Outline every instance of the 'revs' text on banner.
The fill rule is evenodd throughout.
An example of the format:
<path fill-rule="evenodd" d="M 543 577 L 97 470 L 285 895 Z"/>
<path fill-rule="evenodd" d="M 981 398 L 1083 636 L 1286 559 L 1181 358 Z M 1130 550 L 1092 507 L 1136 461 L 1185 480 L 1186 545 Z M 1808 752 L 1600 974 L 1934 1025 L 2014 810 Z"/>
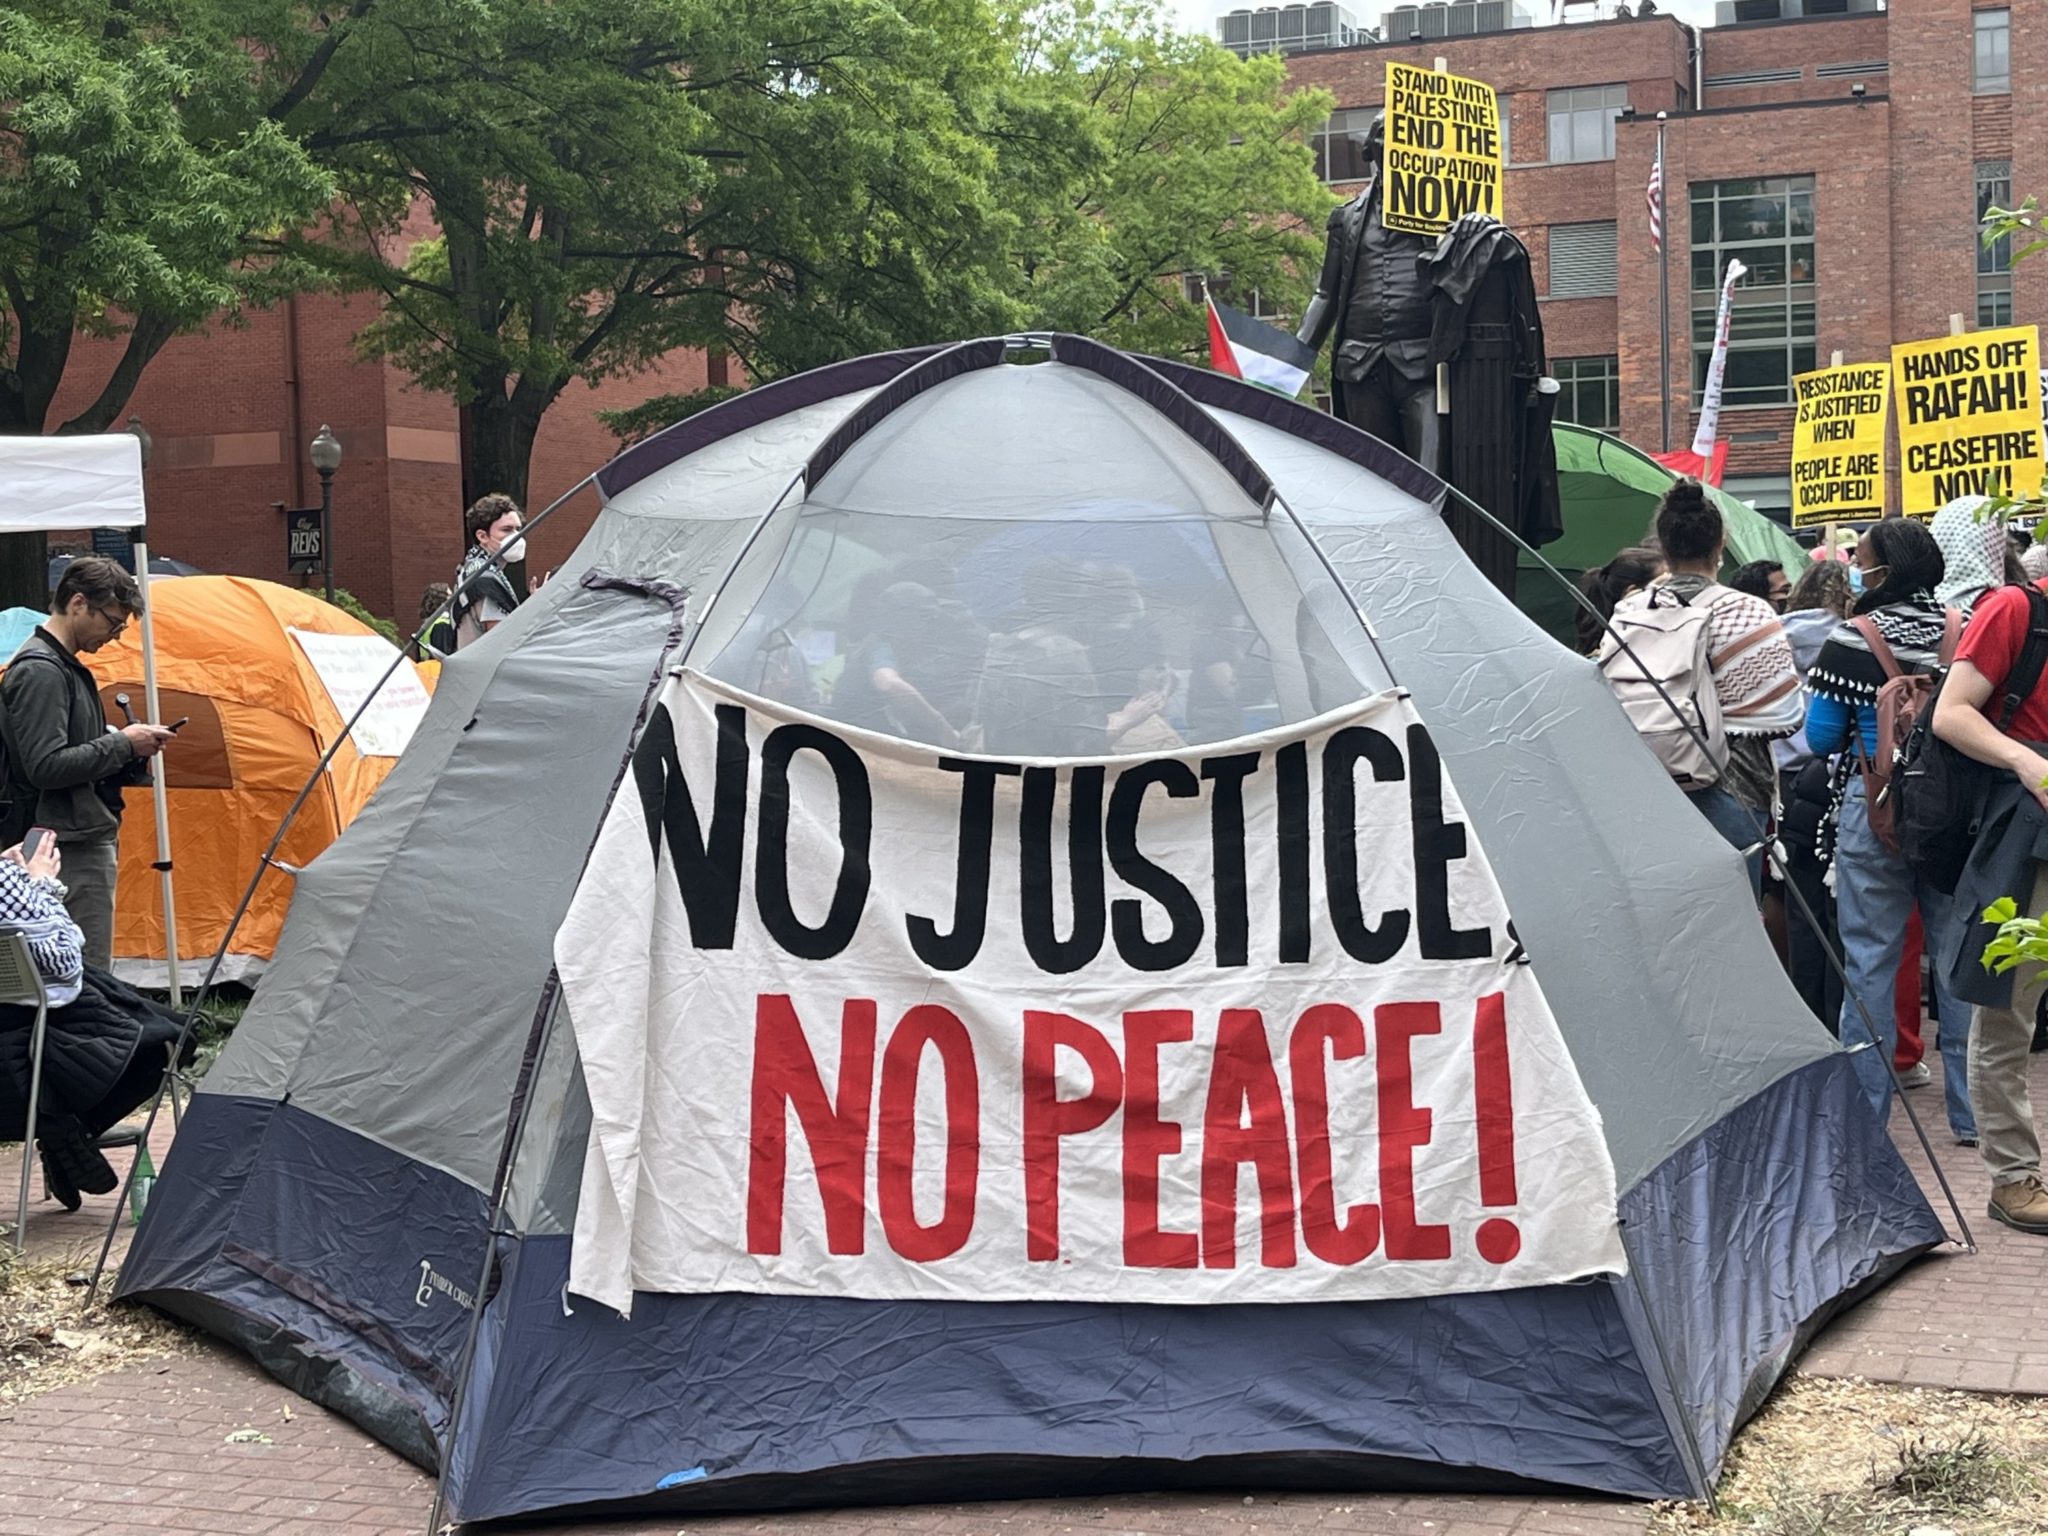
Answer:
<path fill-rule="evenodd" d="M 1898 428 L 1901 453 L 1902 510 L 1908 515 L 1929 516 L 1957 497 L 1998 493 L 2035 495 L 2043 488 L 2044 458 L 2038 327 L 2024 326 L 1976 332 L 1893 346 L 1893 374 L 1899 401 Z"/>
<path fill-rule="evenodd" d="M 1623 1271 L 1613 1170 L 1600 1125 L 1432 742 L 1405 695 L 1387 694 L 1292 728 L 1168 755 L 1048 762 L 954 756 L 803 715 L 684 671 L 665 685 L 556 941 L 556 962 L 593 1114 L 568 1289 L 626 1313 L 636 1292 L 737 1291 L 892 1299 L 1129 1301 L 1143 1303 L 1310 1302 L 1505 1289 Z"/>
<path fill-rule="evenodd" d="M 1381 198 L 1381 219 L 1387 229 L 1436 236 L 1465 214 L 1479 212 L 1502 218 L 1502 159 L 1497 97 L 1492 87 L 1482 82 L 1390 61 L 1386 68 Z"/>
<path fill-rule="evenodd" d="M 1882 517 L 1885 503 L 1885 444 L 1892 370 L 1885 362 L 1834 366 L 1795 376 L 1793 383 L 1796 408 L 1792 452 L 1792 526 L 1820 526 L 1832 521 Z"/>

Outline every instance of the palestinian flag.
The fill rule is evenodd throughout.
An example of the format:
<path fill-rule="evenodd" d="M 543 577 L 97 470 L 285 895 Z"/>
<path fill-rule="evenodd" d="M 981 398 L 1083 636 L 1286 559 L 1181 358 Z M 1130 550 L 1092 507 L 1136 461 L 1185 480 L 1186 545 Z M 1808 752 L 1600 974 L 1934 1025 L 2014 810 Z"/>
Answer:
<path fill-rule="evenodd" d="M 1312 374 L 1315 351 L 1286 332 L 1209 298 L 1207 303 L 1208 315 L 1210 364 L 1214 370 L 1294 398 Z"/>

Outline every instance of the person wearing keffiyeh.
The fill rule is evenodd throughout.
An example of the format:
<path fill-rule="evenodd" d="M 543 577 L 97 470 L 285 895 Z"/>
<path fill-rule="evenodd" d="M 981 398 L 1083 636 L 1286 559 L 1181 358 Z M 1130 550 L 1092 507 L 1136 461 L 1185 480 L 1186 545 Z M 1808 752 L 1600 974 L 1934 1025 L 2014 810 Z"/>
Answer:
<path fill-rule="evenodd" d="M 19 847 L 0 854 L 0 929 L 23 936 L 49 1002 L 42 1054 L 42 1079 L 34 1130 L 49 1193 L 68 1210 L 78 1210 L 84 1193 L 105 1194 L 119 1182 L 97 1143 L 100 1136 L 156 1091 L 168 1064 L 167 1047 L 182 1037 L 179 1018 L 109 975 L 84 965 L 84 936 L 65 908 L 58 844 L 49 838 L 25 865 Z M 27 1105 L 35 1008 L 0 1004 L 0 1133 L 27 1139 Z"/>
<path fill-rule="evenodd" d="M 1822 756 L 1846 752 L 1852 773 L 1840 806 L 1836 859 L 1838 923 L 1846 980 L 1838 1031 L 1844 1046 L 1876 1045 L 1851 1057 L 1874 1113 L 1887 1115 L 1892 1088 L 1890 1066 L 1896 1046 L 1893 988 L 1910 913 L 1918 906 L 1929 954 L 1949 954 L 1954 917 L 1951 898 L 1916 878 L 1904 859 L 1883 846 L 1870 824 L 1864 772 L 1877 756 L 1877 696 L 1890 675 L 1855 619 L 1868 618 L 1904 673 L 1936 670 L 1947 617 L 1933 593 L 1945 583 L 1945 561 L 1932 533 L 1915 520 L 1892 518 L 1875 524 L 1858 543 L 1850 580 L 1857 595 L 1850 620 L 1833 631 L 1808 675 L 1807 739 Z M 1951 1129 L 1960 1145 L 1976 1145 L 1977 1132 L 1967 1093 L 1968 1009 L 1936 982 L 1947 1111 Z"/>
<path fill-rule="evenodd" d="M 1690 603 L 1701 600 L 1707 604 L 1710 664 L 1730 750 L 1727 767 L 1718 783 L 1687 791 L 1688 798 L 1726 840 L 1744 853 L 1753 890 L 1761 891 L 1763 829 L 1775 797 L 1775 774 L 1767 743 L 1797 732 L 1804 718 L 1804 702 L 1791 651 L 1777 614 L 1766 600 L 1718 584 L 1717 576 L 1725 555 L 1725 527 L 1720 513 L 1696 480 L 1680 478 L 1666 491 L 1659 505 L 1654 529 L 1669 571 L 1656 585 Z"/>
<path fill-rule="evenodd" d="M 1972 495 L 1955 498 L 1934 515 L 1930 530 L 1944 560 L 1943 578 L 1934 590 L 1934 600 L 1939 606 L 1959 608 L 1966 616 L 1985 592 L 2005 584 L 2010 541 L 2003 521 L 1995 517 L 1981 517 L 1978 512 L 1988 498 Z"/>

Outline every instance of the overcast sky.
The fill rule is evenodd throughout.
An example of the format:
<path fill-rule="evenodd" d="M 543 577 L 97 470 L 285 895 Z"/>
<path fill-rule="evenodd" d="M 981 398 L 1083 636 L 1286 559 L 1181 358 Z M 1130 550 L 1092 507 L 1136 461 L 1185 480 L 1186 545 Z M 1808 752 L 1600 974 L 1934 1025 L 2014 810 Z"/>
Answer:
<path fill-rule="evenodd" d="M 1170 0 L 1184 27 L 1214 35 L 1215 17 L 1240 7 L 1253 9 L 1275 0 Z M 1659 8 L 1696 24 L 1710 24 L 1713 14 L 1712 0 L 1659 0 Z M 1386 0 L 1348 0 L 1348 7 L 1362 25 L 1377 26 L 1380 16 L 1391 7 Z M 1524 5 L 1540 19 L 1547 22 L 1551 9 L 1551 0 L 1523 0 Z M 1602 15 L 1612 15 L 1612 0 L 1600 0 L 1598 8 Z"/>

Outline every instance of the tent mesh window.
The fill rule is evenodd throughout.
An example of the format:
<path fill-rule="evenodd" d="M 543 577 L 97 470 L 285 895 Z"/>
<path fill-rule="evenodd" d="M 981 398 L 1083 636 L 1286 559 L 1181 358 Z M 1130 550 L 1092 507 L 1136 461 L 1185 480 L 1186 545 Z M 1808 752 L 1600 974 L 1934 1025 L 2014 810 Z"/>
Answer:
<path fill-rule="evenodd" d="M 1204 455 L 1189 453 L 1172 424 L 1105 382 L 1074 370 L 1002 369 L 974 373 L 931 389 L 858 442 L 802 503 L 780 509 L 708 620 L 697 660 L 722 680 L 848 724 L 951 749 L 1029 756 L 1153 750 L 1218 741 L 1309 718 L 1384 683 L 1332 636 L 1358 627 L 1302 540 L 1293 541 Z M 1027 410 L 1077 440 L 1096 440 L 1113 471 L 1072 479 L 1035 438 L 991 437 L 976 425 Z M 719 612 L 745 616 L 722 627 Z"/>

